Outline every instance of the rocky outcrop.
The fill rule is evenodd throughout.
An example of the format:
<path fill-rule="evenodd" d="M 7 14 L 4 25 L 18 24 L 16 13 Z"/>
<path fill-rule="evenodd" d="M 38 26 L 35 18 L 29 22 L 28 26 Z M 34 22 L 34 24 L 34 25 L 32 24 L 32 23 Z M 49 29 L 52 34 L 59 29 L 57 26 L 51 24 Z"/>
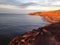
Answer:
<path fill-rule="evenodd" d="M 60 22 L 58 23 L 50 24 L 50 25 L 38 28 L 37 30 L 33 29 L 33 30 L 25 33 L 20 36 L 17 36 L 10 41 L 9 45 L 60 45 Z"/>

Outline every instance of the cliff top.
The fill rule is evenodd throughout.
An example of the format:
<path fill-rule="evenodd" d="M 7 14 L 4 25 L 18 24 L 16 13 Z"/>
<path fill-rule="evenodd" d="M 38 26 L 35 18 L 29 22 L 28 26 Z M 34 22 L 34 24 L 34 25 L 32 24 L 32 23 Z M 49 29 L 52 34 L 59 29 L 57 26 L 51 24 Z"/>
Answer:
<path fill-rule="evenodd" d="M 48 21 L 53 23 L 60 22 L 60 10 L 54 10 L 56 11 L 52 11 L 40 12 L 30 12 L 29 15 L 34 15 L 35 16 L 36 15 L 44 17 L 44 19 Z"/>

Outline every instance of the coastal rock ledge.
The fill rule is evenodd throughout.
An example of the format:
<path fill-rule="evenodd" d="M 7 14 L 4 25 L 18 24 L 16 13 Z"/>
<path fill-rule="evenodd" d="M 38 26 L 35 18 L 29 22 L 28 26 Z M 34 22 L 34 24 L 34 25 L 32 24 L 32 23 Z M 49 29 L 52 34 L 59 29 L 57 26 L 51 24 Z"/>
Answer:
<path fill-rule="evenodd" d="M 33 30 L 25 33 L 19 36 L 14 37 L 9 43 L 8 45 L 60 45 L 60 22 L 58 23 L 50 24 L 46 26 L 38 28 L 37 30 L 33 29 Z"/>

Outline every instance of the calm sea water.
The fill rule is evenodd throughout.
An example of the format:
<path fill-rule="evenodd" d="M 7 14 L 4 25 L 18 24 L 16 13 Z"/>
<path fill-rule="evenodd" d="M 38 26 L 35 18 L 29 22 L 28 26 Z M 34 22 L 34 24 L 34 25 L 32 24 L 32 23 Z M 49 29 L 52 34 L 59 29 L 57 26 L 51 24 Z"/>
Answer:
<path fill-rule="evenodd" d="M 9 39 L 13 38 L 15 36 L 20 35 L 28 31 L 31 31 L 32 29 L 36 29 L 43 26 L 49 22 L 46 22 L 42 17 L 38 16 L 32 16 L 24 14 L 0 14 L 0 37 L 1 43 L 0 41 L 1 45 L 7 44 L 9 40 Z"/>

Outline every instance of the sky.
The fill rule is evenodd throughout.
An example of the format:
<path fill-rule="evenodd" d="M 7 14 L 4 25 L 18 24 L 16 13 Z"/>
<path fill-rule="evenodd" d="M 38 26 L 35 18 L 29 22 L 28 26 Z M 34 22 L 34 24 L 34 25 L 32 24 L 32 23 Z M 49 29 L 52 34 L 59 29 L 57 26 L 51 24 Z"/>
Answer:
<path fill-rule="evenodd" d="M 46 11 L 55 10 L 59 10 L 60 8 L 60 0 L 0 0 L 0 13 L 22 13 L 32 11 Z"/>

